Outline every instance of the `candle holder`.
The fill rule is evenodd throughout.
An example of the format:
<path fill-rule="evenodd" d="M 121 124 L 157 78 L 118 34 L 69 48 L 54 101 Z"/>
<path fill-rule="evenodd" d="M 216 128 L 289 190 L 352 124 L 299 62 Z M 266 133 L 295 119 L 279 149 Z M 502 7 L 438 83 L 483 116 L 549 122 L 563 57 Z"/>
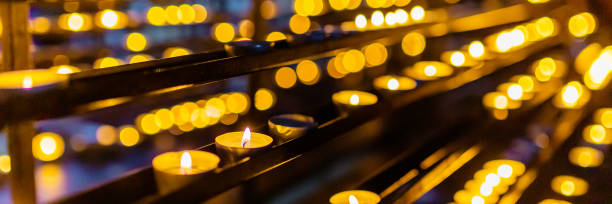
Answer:
<path fill-rule="evenodd" d="M 169 152 L 161 154 L 155 157 L 152 162 L 156 182 L 160 193 L 162 194 L 166 194 L 183 186 L 199 178 L 208 172 L 218 167 L 220 159 L 217 155 L 208 152 L 196 150 L 186 150 L 188 151 L 173 152 Z"/>
<path fill-rule="evenodd" d="M 416 81 L 408 77 L 389 75 L 386 75 L 375 78 L 373 82 L 375 88 L 380 90 L 391 91 L 405 91 L 414 89 L 417 85 Z"/>
<path fill-rule="evenodd" d="M 272 137 L 264 134 L 258 133 L 251 133 L 249 127 L 243 132 L 231 132 L 220 135 L 215 138 L 215 145 L 217 153 L 226 161 L 230 163 L 233 163 L 243 158 L 270 147 L 273 141 Z"/>
<path fill-rule="evenodd" d="M 375 204 L 379 203 L 381 199 L 379 195 L 375 193 L 369 191 L 361 190 L 351 190 L 349 191 L 345 191 L 334 194 L 329 200 L 331 204 L 347 204 L 351 203 L 370 204 Z"/>
<path fill-rule="evenodd" d="M 449 65 L 442 62 L 434 61 L 421 61 L 414 64 L 414 66 L 403 69 L 404 74 L 415 79 L 425 81 L 435 80 L 444 77 L 450 76 L 453 72 L 453 68 Z"/>
<path fill-rule="evenodd" d="M 350 90 L 341 91 L 337 92 L 332 95 L 332 100 L 335 105 L 342 111 L 347 111 L 359 107 L 374 106 L 378 101 L 378 97 L 371 93 L 362 91 Z"/>
<path fill-rule="evenodd" d="M 67 80 L 69 76 L 61 74 L 58 74 L 52 70 L 44 69 L 37 70 L 32 70 L 12 71 L 8 72 L 0 73 L 0 89 L 6 91 L 13 90 L 17 90 L 47 88 L 53 87 L 58 85 Z"/>
<path fill-rule="evenodd" d="M 268 121 L 269 131 L 276 139 L 276 143 L 279 144 L 295 139 L 304 135 L 309 131 L 316 127 L 317 124 L 313 118 L 309 116 L 298 114 L 281 114 L 283 115 L 272 116 Z"/>

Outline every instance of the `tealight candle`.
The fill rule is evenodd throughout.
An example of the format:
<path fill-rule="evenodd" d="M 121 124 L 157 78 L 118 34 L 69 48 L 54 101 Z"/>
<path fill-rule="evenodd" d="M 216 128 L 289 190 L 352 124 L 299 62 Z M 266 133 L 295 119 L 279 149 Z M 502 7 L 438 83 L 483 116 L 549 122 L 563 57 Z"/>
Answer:
<path fill-rule="evenodd" d="M 348 191 L 344 191 L 339 193 L 334 194 L 329 200 L 331 204 L 376 204 L 380 202 L 380 196 L 377 194 L 369 191 L 361 190 L 352 190 Z"/>
<path fill-rule="evenodd" d="M 478 64 L 478 61 L 472 59 L 470 55 L 468 55 L 461 51 L 446 51 L 441 54 L 441 60 L 456 67 L 469 67 L 474 66 Z"/>
<path fill-rule="evenodd" d="M 375 88 L 393 91 L 404 91 L 413 89 L 417 86 L 416 81 L 410 78 L 401 76 L 385 75 L 386 76 L 381 76 L 376 78 L 373 83 Z"/>
<path fill-rule="evenodd" d="M 189 150 L 185 151 L 164 153 L 155 157 L 152 162 L 156 181 L 158 186 L 159 192 L 163 194 L 173 191 L 197 179 L 205 173 L 217 168 L 220 161 L 220 158 L 215 154 L 203 151 L 195 150 Z"/>
<path fill-rule="evenodd" d="M 268 120 L 269 132 L 275 137 L 278 144 L 280 144 L 302 136 L 312 129 L 316 127 L 316 123 L 312 117 L 304 115 L 298 114 L 285 114 L 281 115 L 275 116 Z"/>
<path fill-rule="evenodd" d="M 251 133 L 250 129 L 247 127 L 244 132 L 231 132 L 220 135 L 215 138 L 215 144 L 217 153 L 221 155 L 222 158 L 230 162 L 234 162 L 245 157 L 262 150 L 268 148 L 272 144 L 273 140 L 270 136 L 264 134 L 258 133 Z"/>
<path fill-rule="evenodd" d="M 378 100 L 377 96 L 371 93 L 362 91 L 350 90 L 341 91 L 337 92 L 332 95 L 332 101 L 336 104 L 340 106 L 341 108 L 346 109 L 361 106 L 368 106 L 376 104 Z"/>
<path fill-rule="evenodd" d="M 441 62 L 435 61 L 422 61 L 414 64 L 414 66 L 404 69 L 404 74 L 411 77 L 416 79 L 425 81 L 429 80 L 433 80 L 451 75 L 453 73 L 453 69 L 447 64 Z"/>
<path fill-rule="evenodd" d="M 68 79 L 68 76 L 56 73 L 50 70 L 40 69 L 42 70 L 31 70 L 13 71 L 0 73 L 0 89 L 29 89 L 37 87 L 55 84 Z"/>

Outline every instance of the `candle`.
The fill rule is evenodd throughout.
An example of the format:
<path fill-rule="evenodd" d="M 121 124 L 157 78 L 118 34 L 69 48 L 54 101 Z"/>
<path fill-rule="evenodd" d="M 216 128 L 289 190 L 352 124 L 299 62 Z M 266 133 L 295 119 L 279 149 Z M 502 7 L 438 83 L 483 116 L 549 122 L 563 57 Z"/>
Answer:
<path fill-rule="evenodd" d="M 380 198 L 378 194 L 369 191 L 361 190 L 351 190 L 349 191 L 345 191 L 338 193 L 334 194 L 329 200 L 331 204 L 374 204 L 379 203 L 381 199 Z"/>
<path fill-rule="evenodd" d="M 161 154 L 155 157 L 152 162 L 154 170 L 155 177 L 160 193 L 164 194 L 177 189 L 195 180 L 204 174 L 218 167 L 220 159 L 217 155 L 208 152 L 196 150 L 186 150 L 188 151 L 173 152 L 169 152 Z"/>
<path fill-rule="evenodd" d="M 474 66 L 478 64 L 478 61 L 472 59 L 470 55 L 468 55 L 461 51 L 446 51 L 441 54 L 441 60 L 456 67 L 469 67 Z"/>
<path fill-rule="evenodd" d="M 281 115 L 275 116 L 268 120 L 269 132 L 275 137 L 278 144 L 286 142 L 302 136 L 312 129 L 316 127 L 316 123 L 312 117 L 304 115 L 298 114 L 285 114 Z"/>
<path fill-rule="evenodd" d="M 68 79 L 69 78 L 65 75 L 58 74 L 53 71 L 49 70 L 42 70 L 31 70 L 13 71 L 0 73 L 0 89 L 29 89 L 37 87 L 55 84 Z"/>
<path fill-rule="evenodd" d="M 376 104 L 378 100 L 377 96 L 371 93 L 362 91 L 350 90 L 341 91 L 337 92 L 332 95 L 332 101 L 342 109 L 344 110 L 360 106 L 368 106 Z"/>
<path fill-rule="evenodd" d="M 401 76 L 388 75 L 384 75 L 376 78 L 373 83 L 374 83 L 374 87 L 378 89 L 382 89 L 394 91 L 404 91 L 413 89 L 417 86 L 416 81 L 410 78 Z"/>
<path fill-rule="evenodd" d="M 447 64 L 441 62 L 435 61 L 422 61 L 414 64 L 414 66 L 404 69 L 404 74 L 413 78 L 426 81 L 429 80 L 433 80 L 451 75 L 453 73 L 453 69 Z"/>
<path fill-rule="evenodd" d="M 223 134 L 215 138 L 215 144 L 217 152 L 225 159 L 230 162 L 234 162 L 245 157 L 262 150 L 268 148 L 272 144 L 273 140 L 270 136 L 264 134 L 258 133 L 251 133 L 250 129 L 247 127 L 244 132 L 232 132 Z"/>

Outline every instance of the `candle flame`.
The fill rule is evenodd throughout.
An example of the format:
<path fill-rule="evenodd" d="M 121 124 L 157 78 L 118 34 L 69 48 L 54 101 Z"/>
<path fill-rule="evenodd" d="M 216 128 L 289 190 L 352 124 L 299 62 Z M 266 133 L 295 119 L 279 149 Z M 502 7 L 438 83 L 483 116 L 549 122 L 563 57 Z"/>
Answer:
<path fill-rule="evenodd" d="M 241 142 L 242 146 L 243 147 L 247 146 L 250 143 L 251 139 L 251 133 L 249 128 L 247 127 L 244 132 L 242 138 Z"/>
<path fill-rule="evenodd" d="M 399 83 L 397 79 L 393 78 L 392 78 L 388 81 L 387 86 L 390 90 L 397 90 L 399 87 Z"/>
<path fill-rule="evenodd" d="M 350 98 L 350 104 L 353 105 L 358 105 L 359 103 L 359 98 L 357 94 L 353 94 Z"/>
<path fill-rule="evenodd" d="M 193 168 L 192 167 L 192 160 L 190 154 L 187 152 L 183 152 L 180 159 L 180 168 L 185 169 Z"/>
<path fill-rule="evenodd" d="M 425 67 L 424 72 L 426 76 L 430 76 L 430 77 L 435 75 L 437 71 L 436 67 L 432 65 L 429 65 Z"/>
<path fill-rule="evenodd" d="M 354 195 L 349 195 L 349 204 L 359 204 L 359 203 L 357 199 Z"/>
<path fill-rule="evenodd" d="M 33 82 L 31 76 L 28 75 L 24 77 L 22 82 L 22 86 L 24 89 L 28 89 L 32 88 Z"/>

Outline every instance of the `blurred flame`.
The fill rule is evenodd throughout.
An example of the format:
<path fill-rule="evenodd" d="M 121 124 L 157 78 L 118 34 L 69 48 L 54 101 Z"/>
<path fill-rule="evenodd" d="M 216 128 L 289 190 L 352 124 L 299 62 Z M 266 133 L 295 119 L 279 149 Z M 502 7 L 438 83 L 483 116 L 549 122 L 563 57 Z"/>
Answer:
<path fill-rule="evenodd" d="M 180 168 L 187 169 L 192 168 L 192 159 L 189 153 L 187 152 L 183 152 L 180 159 Z"/>
<path fill-rule="evenodd" d="M 251 133 L 249 128 L 247 127 L 244 132 L 242 137 L 241 142 L 242 147 L 244 147 L 250 144 L 251 140 Z"/>

